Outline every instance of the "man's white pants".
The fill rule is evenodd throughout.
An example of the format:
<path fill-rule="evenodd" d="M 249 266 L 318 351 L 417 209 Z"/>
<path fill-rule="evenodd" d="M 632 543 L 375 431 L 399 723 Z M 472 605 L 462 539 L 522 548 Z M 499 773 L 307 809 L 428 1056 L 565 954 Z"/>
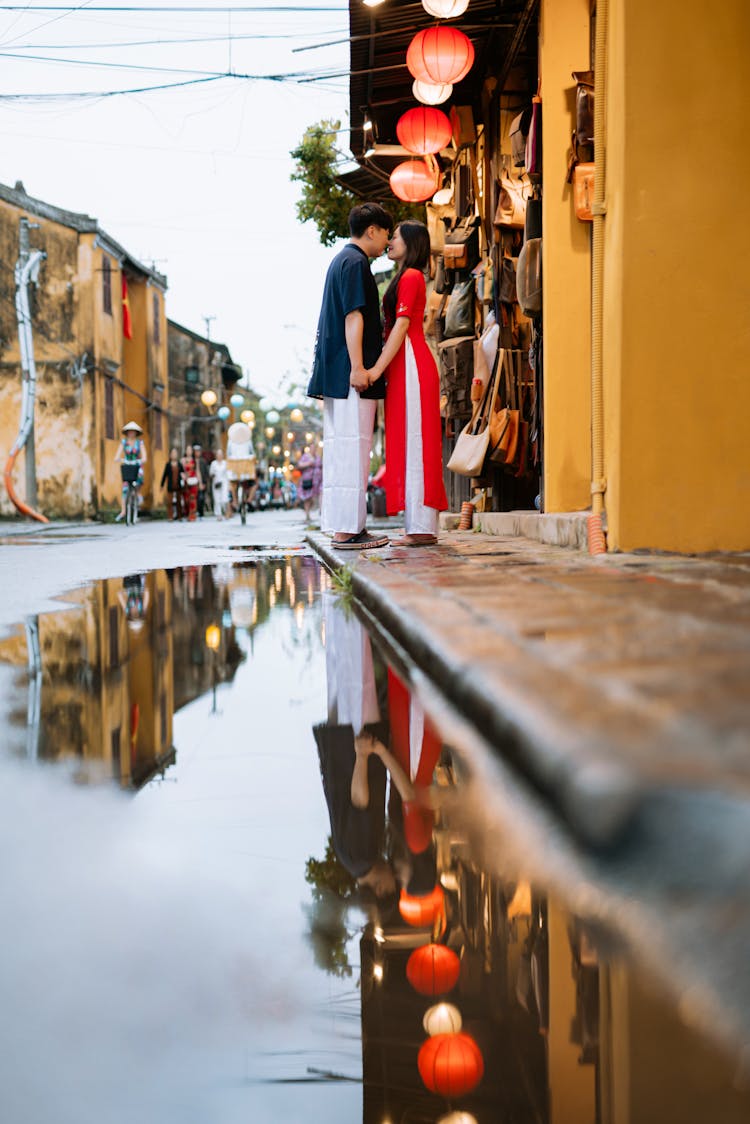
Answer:
<path fill-rule="evenodd" d="M 373 400 L 362 399 L 358 391 L 352 387 L 346 399 L 324 398 L 324 421 L 323 478 L 321 516 L 321 530 L 326 533 L 344 532 L 356 535 L 365 528 L 366 521 L 366 494 L 370 465 L 370 455 L 377 402 Z"/>

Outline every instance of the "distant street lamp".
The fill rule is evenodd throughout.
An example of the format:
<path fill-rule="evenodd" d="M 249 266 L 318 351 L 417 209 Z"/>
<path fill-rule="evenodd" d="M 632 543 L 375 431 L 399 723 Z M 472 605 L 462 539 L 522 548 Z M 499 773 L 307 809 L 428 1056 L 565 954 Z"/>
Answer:
<path fill-rule="evenodd" d="M 265 430 L 265 435 L 270 441 L 274 437 L 275 433 L 275 429 L 271 426 L 267 426 Z"/>
<path fill-rule="evenodd" d="M 298 407 L 296 407 L 290 411 L 290 421 L 297 423 L 303 421 L 303 415 L 302 410 Z"/>
<path fill-rule="evenodd" d="M 251 426 L 255 423 L 255 414 L 251 409 L 247 409 L 242 411 L 240 417 L 242 421 Z"/>

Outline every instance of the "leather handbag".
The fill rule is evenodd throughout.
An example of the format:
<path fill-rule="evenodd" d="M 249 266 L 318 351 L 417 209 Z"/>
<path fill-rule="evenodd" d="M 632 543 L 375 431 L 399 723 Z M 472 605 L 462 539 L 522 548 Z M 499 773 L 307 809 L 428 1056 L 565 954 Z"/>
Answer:
<path fill-rule="evenodd" d="M 446 232 L 443 253 L 445 267 L 450 269 L 472 270 L 480 260 L 479 245 L 479 233 L 480 217 L 473 215 L 467 215 Z"/>
<path fill-rule="evenodd" d="M 515 378 L 513 363 L 513 352 L 506 350 L 503 354 L 503 375 L 505 383 L 505 407 L 495 411 L 491 418 L 490 459 L 494 464 L 504 466 L 512 465 L 517 454 L 520 419 L 520 413 L 516 403 Z"/>
<path fill-rule="evenodd" d="M 526 203 L 525 232 L 524 237 L 526 241 L 533 238 L 541 238 L 542 234 L 542 202 L 541 198 L 529 198 Z"/>
<path fill-rule="evenodd" d="M 509 256 L 504 256 L 501 262 L 501 272 L 498 298 L 501 303 L 515 303 L 517 299 L 516 260 Z"/>
<path fill-rule="evenodd" d="M 477 477 L 481 475 L 488 449 L 490 438 L 489 420 L 494 410 L 500 381 L 500 365 L 503 352 L 498 350 L 492 375 L 486 390 L 470 420 L 459 435 L 452 454 L 446 466 L 456 474 L 469 477 Z"/>
<path fill-rule="evenodd" d="M 542 310 L 542 238 L 534 238 L 525 242 L 519 255 L 516 274 L 518 301 L 522 312 L 528 316 L 538 316 Z"/>
<path fill-rule="evenodd" d="M 594 141 L 594 70 L 573 72 L 572 76 L 576 81 L 576 130 L 574 136 L 574 148 L 581 157 L 590 155 Z M 582 154 L 581 149 L 590 150 Z"/>
<path fill-rule="evenodd" d="M 591 207 L 594 199 L 595 181 L 595 163 L 582 163 L 575 166 L 573 173 L 573 182 L 574 204 L 576 216 L 581 221 L 593 222 L 593 217 Z"/>
<path fill-rule="evenodd" d="M 455 283 L 448 301 L 445 318 L 445 323 L 443 334 L 444 339 L 474 335 L 475 327 L 475 291 L 476 287 L 474 277 Z"/>
<path fill-rule="evenodd" d="M 507 172 L 501 177 L 498 202 L 494 218 L 494 225 L 520 229 L 524 229 L 525 223 L 527 201 L 524 192 L 524 186 L 522 181 L 514 180 Z"/>
<path fill-rule="evenodd" d="M 529 106 L 512 120 L 510 127 L 510 138 L 512 158 L 512 162 L 515 167 L 524 167 L 526 156 L 526 143 L 533 109 Z"/>

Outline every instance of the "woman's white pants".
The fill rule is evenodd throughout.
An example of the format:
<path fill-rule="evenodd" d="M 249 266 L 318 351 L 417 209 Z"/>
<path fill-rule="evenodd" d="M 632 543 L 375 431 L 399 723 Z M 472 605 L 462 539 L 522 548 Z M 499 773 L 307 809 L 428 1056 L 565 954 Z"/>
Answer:
<path fill-rule="evenodd" d="M 406 429 L 405 527 L 406 534 L 438 534 L 438 510 L 424 505 L 424 469 L 423 460 L 421 403 L 418 371 L 412 346 L 408 336 L 405 341 L 406 405 L 407 420 Z M 386 463 L 389 452 L 386 447 Z"/>

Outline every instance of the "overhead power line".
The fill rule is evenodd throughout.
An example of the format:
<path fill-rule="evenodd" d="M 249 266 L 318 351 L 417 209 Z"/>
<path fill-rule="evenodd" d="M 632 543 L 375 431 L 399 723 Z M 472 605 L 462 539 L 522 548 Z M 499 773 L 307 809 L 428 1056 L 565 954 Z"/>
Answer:
<path fill-rule="evenodd" d="M 341 12 L 349 11 L 347 5 L 325 6 L 243 6 L 237 7 L 199 6 L 187 6 L 177 7 L 146 5 L 141 6 L 131 5 L 114 5 L 110 6 L 85 4 L 86 12 L 172 13 L 177 14 L 195 13 L 212 14 L 294 13 Z M 34 5 L 32 14 L 43 12 L 76 12 L 85 5 L 58 5 L 40 6 Z M 0 5 L 0 11 L 29 12 L 29 5 Z"/>

